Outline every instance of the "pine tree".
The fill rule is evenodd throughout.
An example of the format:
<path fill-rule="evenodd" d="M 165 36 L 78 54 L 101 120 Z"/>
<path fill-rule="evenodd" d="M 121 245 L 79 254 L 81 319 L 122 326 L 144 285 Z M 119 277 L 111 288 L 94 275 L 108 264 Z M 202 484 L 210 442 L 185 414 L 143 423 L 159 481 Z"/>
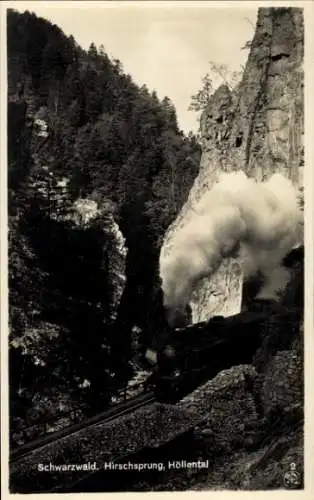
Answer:
<path fill-rule="evenodd" d="M 188 110 L 200 111 L 204 110 L 208 104 L 211 96 L 213 92 L 213 85 L 212 80 L 208 72 L 202 79 L 202 86 L 200 90 L 196 94 L 192 95 L 191 99 L 191 103 Z"/>
<path fill-rule="evenodd" d="M 72 37 L 67 38 L 58 27 L 29 13 L 10 12 L 8 16 L 8 50 L 9 100 L 21 95 L 14 104 L 10 102 L 8 116 L 10 231 L 10 306 L 12 378 L 12 404 L 16 415 L 32 424 L 35 411 L 45 415 L 50 411 L 43 397 L 45 386 L 50 392 L 51 400 L 58 394 L 67 395 L 67 409 L 78 400 L 85 403 L 85 411 L 95 411 L 108 402 L 119 386 L 123 386 L 132 372 L 132 327 L 137 326 L 143 330 L 142 341 L 144 346 L 160 335 L 165 328 L 158 265 L 160 246 L 166 229 L 184 203 L 196 174 L 200 153 L 200 146 L 193 136 L 187 138 L 178 129 L 175 107 L 167 96 L 161 102 L 156 92 L 144 85 L 139 88 L 129 75 L 124 74 L 122 63 L 116 59 L 111 60 L 103 47 L 97 48 L 93 43 L 87 52 L 80 48 Z M 117 218 L 128 248 L 126 285 L 115 322 L 111 316 L 112 284 L 108 269 L 110 256 L 114 253 L 104 218 L 80 225 L 72 216 L 73 202 L 83 198 L 101 200 L 105 197 L 115 204 Z M 40 111 L 46 121 L 49 132 L 49 138 L 42 142 L 28 117 L 34 116 Z"/>

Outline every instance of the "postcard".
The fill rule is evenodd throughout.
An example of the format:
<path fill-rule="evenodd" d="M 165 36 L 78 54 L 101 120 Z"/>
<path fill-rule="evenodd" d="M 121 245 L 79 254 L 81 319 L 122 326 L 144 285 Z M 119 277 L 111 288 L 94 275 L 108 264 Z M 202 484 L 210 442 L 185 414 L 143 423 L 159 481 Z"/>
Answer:
<path fill-rule="evenodd" d="M 313 65 L 310 34 L 314 24 L 312 2 L 152 2 L 121 1 L 81 2 L 2 2 L 1 58 L 2 70 L 1 174 L 2 436 L 2 487 L 5 499 L 13 495 L 138 493 L 209 495 L 263 494 L 309 498 L 313 487 L 312 405 L 309 396 L 313 381 L 313 147 L 312 94 Z"/>

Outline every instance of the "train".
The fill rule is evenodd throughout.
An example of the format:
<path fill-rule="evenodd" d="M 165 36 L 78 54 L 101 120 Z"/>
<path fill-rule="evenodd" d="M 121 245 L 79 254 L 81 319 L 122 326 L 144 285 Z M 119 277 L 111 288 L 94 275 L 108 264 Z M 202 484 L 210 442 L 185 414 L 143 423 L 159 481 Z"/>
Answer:
<path fill-rule="evenodd" d="M 271 335 L 278 339 L 283 338 L 290 340 L 295 334 L 295 326 L 299 320 L 299 310 L 295 308 L 286 308 L 273 301 L 265 300 L 255 300 L 249 311 L 244 311 L 229 317 L 216 316 L 205 322 L 199 323 L 182 328 L 177 328 L 167 332 L 158 348 L 154 351 L 150 348 L 147 357 L 153 366 L 153 371 L 146 383 L 146 390 L 154 390 L 157 401 L 169 403 L 175 403 L 194 390 L 200 385 L 213 378 L 221 371 L 240 364 L 251 364 L 257 351 L 261 347 L 264 340 Z"/>

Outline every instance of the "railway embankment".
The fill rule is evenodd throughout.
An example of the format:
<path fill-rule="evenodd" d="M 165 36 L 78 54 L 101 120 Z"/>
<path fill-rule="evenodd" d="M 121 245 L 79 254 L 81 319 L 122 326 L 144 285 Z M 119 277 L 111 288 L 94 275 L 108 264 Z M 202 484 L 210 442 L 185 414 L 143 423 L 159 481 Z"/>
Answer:
<path fill-rule="evenodd" d="M 177 461 L 200 460 L 208 464 L 207 468 L 191 468 L 179 467 L 173 470 L 166 470 L 157 483 L 152 484 L 152 475 L 144 480 L 140 477 L 133 483 L 131 491 L 225 490 L 257 490 L 280 489 L 287 487 L 299 489 L 303 487 L 303 405 L 302 382 L 302 358 L 295 343 L 290 349 L 277 352 L 264 366 L 264 372 L 257 372 L 253 365 L 240 365 L 224 371 L 185 398 L 177 406 L 182 412 L 188 410 L 197 423 L 193 430 L 193 438 L 185 442 L 185 449 L 178 445 L 173 455 Z M 294 469 L 296 481 L 292 484 L 287 484 L 286 479 Z M 162 458 L 165 463 L 172 455 L 164 448 Z"/>
<path fill-rule="evenodd" d="M 100 421 L 36 449 L 11 463 L 11 491 L 17 493 L 58 491 L 69 492 L 78 483 L 80 491 L 150 491 L 228 489 L 266 489 L 283 487 L 284 476 L 293 463 L 300 474 L 298 487 L 302 486 L 303 458 L 303 394 L 302 389 L 303 357 L 303 330 L 296 328 L 295 335 L 284 342 L 282 338 L 268 335 L 250 365 L 239 365 L 223 371 L 184 398 L 176 405 L 162 404 L 152 401 L 148 404 L 116 418 Z M 206 468 L 166 467 L 157 474 L 137 472 L 128 473 L 129 482 L 115 481 L 122 474 L 102 473 L 106 464 L 129 461 L 167 464 L 170 459 L 179 463 L 202 460 L 208 464 Z M 57 465 L 93 464 L 93 468 L 58 470 Z"/>
<path fill-rule="evenodd" d="M 37 448 L 19 459 L 14 460 L 10 465 L 10 490 L 15 493 L 32 493 L 47 492 L 56 488 L 60 491 L 67 489 L 68 485 L 80 476 L 90 474 L 90 470 L 74 470 L 70 467 L 58 470 L 57 465 L 96 464 L 97 469 L 102 468 L 104 464 L 135 453 L 147 447 L 157 447 L 174 439 L 179 435 L 193 427 L 193 415 L 187 410 L 173 406 L 156 403 L 152 403 L 113 420 L 100 422 L 87 427 L 44 446 Z"/>

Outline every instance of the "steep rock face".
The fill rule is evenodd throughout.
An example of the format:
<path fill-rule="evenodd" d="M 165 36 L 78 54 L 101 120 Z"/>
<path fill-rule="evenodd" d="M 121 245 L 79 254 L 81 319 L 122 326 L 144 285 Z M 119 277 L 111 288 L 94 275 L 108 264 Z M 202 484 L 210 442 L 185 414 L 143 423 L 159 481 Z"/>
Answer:
<path fill-rule="evenodd" d="M 228 172 L 242 170 L 249 176 L 261 180 L 276 172 L 280 172 L 289 178 L 297 185 L 302 185 L 303 154 L 303 9 L 293 8 L 259 8 L 255 34 L 241 84 L 232 93 L 226 85 L 221 86 L 213 95 L 201 118 L 202 152 L 200 170 L 186 203 L 179 215 L 167 232 L 160 258 L 170 253 L 176 233 L 187 224 L 193 212 L 195 205 L 204 193 L 212 187 L 221 172 Z M 215 314 L 229 315 L 238 312 L 241 307 L 243 277 L 239 263 L 233 259 L 226 259 L 218 271 L 210 280 L 203 279 L 195 290 L 191 305 L 193 322 L 202 321 Z"/>
<path fill-rule="evenodd" d="M 84 199 L 78 198 L 73 204 L 71 217 L 77 226 L 88 228 L 99 218 L 102 220 L 102 227 L 104 232 L 111 243 L 107 248 L 109 261 L 108 270 L 110 283 L 112 284 L 112 319 L 115 319 L 117 311 L 124 288 L 126 280 L 125 272 L 127 249 L 125 245 L 125 240 L 116 221 L 113 214 L 114 208 L 112 204 L 109 200 L 102 200 L 100 204 L 91 199 Z"/>

